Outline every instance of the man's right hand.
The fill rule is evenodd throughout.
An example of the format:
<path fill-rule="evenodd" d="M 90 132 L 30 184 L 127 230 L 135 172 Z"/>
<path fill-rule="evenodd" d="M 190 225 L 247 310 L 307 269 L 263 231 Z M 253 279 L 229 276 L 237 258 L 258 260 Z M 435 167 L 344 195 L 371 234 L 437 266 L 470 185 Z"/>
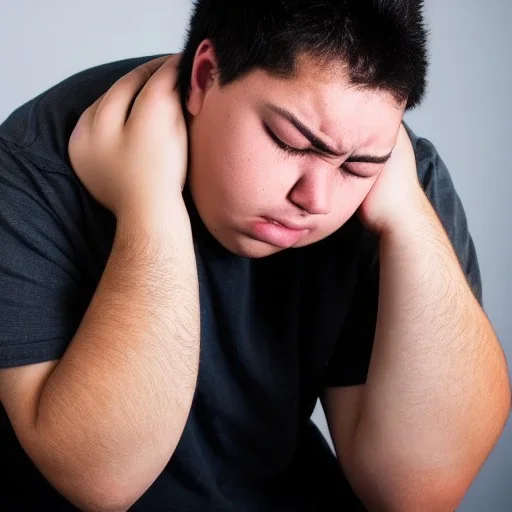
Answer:
<path fill-rule="evenodd" d="M 68 148 L 71 164 L 79 179 L 98 202 L 113 212 L 116 216 L 127 215 L 131 218 L 149 214 L 159 216 L 161 208 L 167 208 L 172 202 L 181 201 L 187 170 L 187 131 L 179 96 L 176 89 L 177 67 L 181 54 L 154 59 L 134 69 L 120 79 L 82 114 L 70 137 Z"/>

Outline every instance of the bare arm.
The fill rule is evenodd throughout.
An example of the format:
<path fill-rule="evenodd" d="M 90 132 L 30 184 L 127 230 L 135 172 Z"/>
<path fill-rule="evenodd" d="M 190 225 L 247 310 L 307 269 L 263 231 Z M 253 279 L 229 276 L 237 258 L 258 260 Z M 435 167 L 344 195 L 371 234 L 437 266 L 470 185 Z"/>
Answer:
<path fill-rule="evenodd" d="M 199 343 L 199 310 L 197 272 L 188 216 L 183 206 L 172 211 L 172 217 L 163 217 L 161 226 L 124 219 L 119 221 L 112 252 L 94 297 L 70 346 L 45 383 L 38 399 L 25 409 L 26 414 L 11 417 L 18 423 L 13 424 L 26 450 L 48 480 L 66 497 L 85 510 L 124 510 L 152 484 L 170 458 L 181 436 L 190 408 L 197 378 Z M 165 229 L 164 225 L 173 225 L 172 233 Z"/>
<path fill-rule="evenodd" d="M 423 212 L 414 218 L 405 219 L 393 229 L 382 233 L 380 244 L 381 258 L 381 291 L 374 349 L 364 392 L 361 401 L 361 411 L 353 442 L 353 456 L 357 479 L 353 483 L 372 510 L 414 510 L 447 511 L 456 508 L 502 431 L 510 410 L 510 388 L 506 361 L 498 340 L 488 320 L 471 291 L 448 239 L 433 209 L 425 196 Z"/>
<path fill-rule="evenodd" d="M 0 370 L 0 397 L 22 446 L 50 483 L 70 501 L 83 509 L 96 512 L 125 510 L 144 493 L 161 472 L 176 448 L 189 413 L 197 380 L 200 327 L 197 272 L 190 222 L 182 195 L 187 169 L 187 130 L 175 84 L 180 55 L 150 60 L 122 77 L 82 114 L 70 137 L 68 151 L 75 174 L 97 201 L 113 212 L 117 219 L 117 228 L 110 257 L 88 310 L 61 360 Z"/>

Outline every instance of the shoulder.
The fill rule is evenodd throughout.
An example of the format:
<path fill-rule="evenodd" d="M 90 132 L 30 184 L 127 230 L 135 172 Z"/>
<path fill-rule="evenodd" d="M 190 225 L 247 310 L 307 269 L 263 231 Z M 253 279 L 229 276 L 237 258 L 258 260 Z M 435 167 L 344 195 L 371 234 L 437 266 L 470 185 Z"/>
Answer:
<path fill-rule="evenodd" d="M 434 144 L 425 137 L 419 137 L 408 125 L 404 123 L 412 144 L 415 154 L 418 178 L 425 193 L 436 210 L 441 219 L 445 224 L 462 221 L 466 222 L 465 214 L 462 203 L 455 186 L 449 170 Z"/>
<path fill-rule="evenodd" d="M 0 126 L 0 191 L 4 202 L 22 204 L 25 212 L 35 212 L 42 208 L 57 221 L 47 225 L 62 230 L 75 241 L 87 233 L 99 237 L 102 247 L 101 254 L 103 259 L 110 246 L 114 222 L 112 215 L 97 204 L 80 182 L 73 170 L 68 155 L 68 145 L 69 137 L 83 111 L 108 89 L 113 83 L 132 69 L 158 56 L 146 56 L 110 62 L 83 70 L 65 79 L 14 110 Z M 104 230 L 106 236 L 99 236 Z M 19 215 L 27 215 L 20 211 Z"/>
<path fill-rule="evenodd" d="M 154 55 L 109 62 L 80 71 L 66 78 L 15 109 L 0 126 L 0 138 L 12 145 L 24 149 L 30 148 L 33 153 L 39 150 L 47 150 L 49 145 L 58 151 L 62 152 L 76 123 L 83 111 L 108 89 L 117 80 L 132 69 L 160 55 Z"/>
<path fill-rule="evenodd" d="M 416 134 L 408 124 L 404 122 L 404 125 L 409 136 L 415 154 L 418 176 L 420 181 L 428 194 L 432 179 L 439 180 L 443 179 L 449 182 L 450 187 L 453 188 L 453 184 L 450 175 L 449 171 L 435 145 L 427 138 Z"/>
<path fill-rule="evenodd" d="M 466 211 L 460 196 L 455 186 L 449 170 L 433 143 L 423 137 L 419 137 L 404 123 L 411 141 L 415 154 L 418 174 L 418 178 L 429 200 L 436 212 L 450 240 L 477 300 L 482 304 L 482 284 L 477 251 L 469 227 Z"/>
<path fill-rule="evenodd" d="M 114 236 L 115 216 L 94 201 L 70 167 L 50 148 L 44 153 L 32 154 L 30 148 L 24 149 L 0 140 L 0 245 L 2 252 L 0 259 L 0 272 L 12 273 L 6 266 L 17 265 L 31 272 L 49 272 L 50 266 L 52 275 L 70 276 L 78 282 L 82 281 L 84 272 L 91 284 L 97 280 L 108 258 Z"/>

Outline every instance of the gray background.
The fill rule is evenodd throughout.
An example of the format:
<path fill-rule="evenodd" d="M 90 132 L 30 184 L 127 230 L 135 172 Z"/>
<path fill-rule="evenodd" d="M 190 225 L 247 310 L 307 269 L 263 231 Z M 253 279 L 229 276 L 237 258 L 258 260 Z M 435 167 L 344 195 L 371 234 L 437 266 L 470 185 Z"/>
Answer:
<path fill-rule="evenodd" d="M 512 105 L 510 98 L 512 32 L 508 24 L 512 17 L 512 3 L 507 0 L 426 0 L 426 12 L 430 33 L 431 64 L 428 94 L 422 106 L 406 118 L 415 132 L 433 141 L 449 168 L 466 210 L 469 224 L 477 248 L 483 279 L 485 308 L 501 340 L 509 361 L 512 354 L 512 315 L 507 294 L 512 287 L 512 273 L 508 271 L 512 254 L 510 221 L 512 212 L 510 193 L 512 181 L 508 154 Z M 124 58 L 178 51 L 181 47 L 191 6 L 190 0 L 147 0 L 143 2 L 126 0 L 71 2 L 67 0 L 1 0 L 0 31 L 1 78 L 0 85 L 0 122 L 19 105 L 71 74 L 91 66 Z M 512 471 L 512 428 L 510 420 L 504 434 L 479 474 L 459 510 L 466 512 L 474 511 L 509 512 L 512 508 L 512 493 L 510 478 Z M 313 416 L 328 438 L 322 407 L 317 407 Z"/>

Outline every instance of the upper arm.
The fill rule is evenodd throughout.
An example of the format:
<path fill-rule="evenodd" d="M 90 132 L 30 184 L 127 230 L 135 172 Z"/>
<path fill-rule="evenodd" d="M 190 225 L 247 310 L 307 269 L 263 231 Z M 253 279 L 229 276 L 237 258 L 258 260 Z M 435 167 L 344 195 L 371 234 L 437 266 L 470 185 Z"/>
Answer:
<path fill-rule="evenodd" d="M 374 343 L 378 307 L 379 279 L 378 239 L 371 233 L 361 227 L 360 249 L 358 256 L 357 279 L 340 330 L 336 344 L 329 360 L 323 380 L 324 387 L 320 399 L 337 456 L 343 471 L 352 487 L 356 490 L 356 479 L 353 461 L 353 443 L 361 411 L 364 391 Z"/>
<path fill-rule="evenodd" d="M 24 450 L 31 458 L 40 460 L 34 429 L 39 398 L 46 382 L 72 338 L 87 306 L 84 300 L 84 286 L 76 261 L 76 253 L 71 235 L 66 229 L 76 220 L 68 204 L 72 186 L 66 176 L 41 170 L 21 150 L 7 145 L 0 138 L 0 377 L 0 401 Z"/>
<path fill-rule="evenodd" d="M 349 481 L 352 470 L 352 451 L 354 438 L 361 411 L 363 396 L 365 385 L 355 385 L 357 386 L 337 387 L 332 387 L 324 388 L 323 394 L 320 398 L 327 422 L 331 438 L 339 461 Z"/>
<path fill-rule="evenodd" d="M 0 138 L 0 368 L 18 367 L 57 359 L 61 357 L 77 329 L 86 308 L 85 295 L 92 283 L 85 283 L 77 261 L 76 234 L 81 231 L 75 212 L 79 209 L 71 203 L 76 199 L 73 186 L 67 176 L 41 170 L 22 151 L 4 146 Z"/>
<path fill-rule="evenodd" d="M 354 453 L 354 445 L 356 432 L 362 408 L 365 385 L 357 385 L 342 387 L 331 387 L 325 388 L 320 398 L 324 411 L 330 434 L 338 460 L 344 474 L 354 493 L 365 507 L 369 507 L 369 500 L 373 495 L 372 483 L 365 478 L 364 474 L 358 467 Z"/>
<path fill-rule="evenodd" d="M 482 282 L 477 253 L 473 239 L 469 229 L 466 213 L 460 197 L 455 187 L 449 171 L 434 145 L 427 139 L 417 137 L 413 131 L 404 123 L 413 146 L 417 165 L 418 178 L 425 193 L 438 216 L 447 234 L 471 289 L 478 302 L 483 306 Z"/>
<path fill-rule="evenodd" d="M 33 436 L 37 415 L 39 399 L 45 384 L 58 361 L 54 360 L 25 366 L 0 369 L 0 401 L 4 407 L 15 432 L 21 444 L 29 456 L 36 457 L 34 450 L 36 445 L 33 441 Z"/>

